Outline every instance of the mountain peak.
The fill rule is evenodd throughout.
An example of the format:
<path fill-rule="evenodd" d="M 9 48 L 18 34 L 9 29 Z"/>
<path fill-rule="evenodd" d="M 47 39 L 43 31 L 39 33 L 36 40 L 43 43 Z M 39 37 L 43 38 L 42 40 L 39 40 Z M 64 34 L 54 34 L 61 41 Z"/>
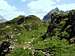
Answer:
<path fill-rule="evenodd" d="M 60 14 L 65 12 L 63 11 L 62 11 L 57 8 L 53 9 L 49 12 L 49 13 L 44 16 L 43 20 L 46 21 L 51 21 L 51 18 L 52 14 Z"/>

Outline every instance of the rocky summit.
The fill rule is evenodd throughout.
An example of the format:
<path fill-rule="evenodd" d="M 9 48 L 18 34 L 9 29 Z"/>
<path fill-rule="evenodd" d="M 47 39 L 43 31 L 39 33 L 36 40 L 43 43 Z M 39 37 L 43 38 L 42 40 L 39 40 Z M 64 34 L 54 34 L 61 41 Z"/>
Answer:
<path fill-rule="evenodd" d="M 55 11 L 53 13 L 50 13 L 50 14 L 49 13 L 46 15 L 47 16 L 47 15 L 51 17 L 47 18 L 48 20 L 44 22 L 47 22 L 48 21 L 49 22 L 49 25 L 47 29 L 47 32 L 45 33 L 46 36 L 48 34 L 49 36 L 52 36 L 55 35 L 58 31 L 60 34 L 58 34 L 58 37 L 60 37 L 61 40 L 63 38 L 67 39 L 69 42 L 71 38 L 74 38 L 75 35 L 75 26 L 74 25 L 75 25 L 75 10 L 70 10 L 70 11 L 66 12 L 63 11 L 62 12 L 60 10 L 58 10 L 58 13 L 56 9 L 58 8 L 54 9 Z M 64 33 L 67 33 L 68 34 L 63 36 Z M 54 31 L 57 29 L 57 32 Z M 75 39 L 74 40 L 72 40 L 74 43 Z M 45 16 L 43 20 L 45 19 Z M 50 19 L 50 20 L 49 20 Z M 53 32 L 54 32 L 54 33 Z M 53 34 L 52 34 L 53 33 Z M 43 36 L 44 37 L 44 36 Z"/>

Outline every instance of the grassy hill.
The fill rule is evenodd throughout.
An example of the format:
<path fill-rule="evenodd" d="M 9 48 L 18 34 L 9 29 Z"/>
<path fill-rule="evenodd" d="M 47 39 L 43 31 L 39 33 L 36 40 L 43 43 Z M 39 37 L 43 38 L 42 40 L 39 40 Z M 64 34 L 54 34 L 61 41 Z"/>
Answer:
<path fill-rule="evenodd" d="M 0 24 L 0 43 L 2 43 L 4 41 L 8 41 L 12 44 L 9 46 L 13 49 L 5 56 L 74 56 L 75 54 L 75 43 L 70 44 L 68 40 L 64 38 L 61 40 L 61 38 L 60 40 L 61 36 L 65 36 L 64 37 L 68 35 L 66 31 L 65 33 L 65 29 L 64 32 L 60 32 L 60 29 L 62 29 L 66 22 L 65 20 L 68 19 L 63 17 L 67 15 L 55 14 L 54 14 L 53 18 L 58 19 L 60 17 L 61 20 L 62 18 L 61 22 L 60 20 L 56 20 L 56 22 L 60 21 L 60 23 L 58 23 L 58 24 L 55 28 L 54 27 L 52 32 L 47 32 L 47 30 L 51 29 L 47 27 L 51 26 L 50 27 L 56 26 L 51 22 L 45 22 L 41 20 L 37 17 L 33 15 L 30 15 L 26 17 L 21 15 L 17 17 L 10 21 L 3 23 Z M 45 39 L 42 38 L 42 35 L 43 37 L 46 33 Z"/>
<path fill-rule="evenodd" d="M 40 36 L 41 38 L 41 34 L 45 32 L 47 29 L 47 24 L 43 23 L 42 22 L 38 17 L 31 15 L 26 17 L 22 16 L 19 16 L 12 20 L 4 23 L 1 23 L 0 34 L 0 43 L 4 42 L 2 41 L 7 41 L 11 42 L 11 46 L 13 49 L 13 50 L 9 55 L 10 56 L 12 56 L 12 54 L 12 53 L 18 50 L 19 48 L 19 50 L 22 49 L 27 48 L 25 49 L 29 48 L 27 49 L 32 48 L 34 48 L 30 45 L 32 45 L 32 43 L 34 40 L 39 38 Z M 16 56 L 19 54 L 15 53 L 13 55 L 14 56 L 16 55 Z M 19 23 L 21 24 L 18 24 L 19 20 L 22 22 Z M 21 20 L 25 20 L 23 21 L 21 21 Z M 25 50 L 20 50 L 23 51 Z M 22 56 L 22 55 L 24 54 L 20 55 Z M 27 54 L 24 55 L 25 56 Z M 31 49 L 31 51 L 32 51 L 32 50 Z M 27 52 L 27 51 L 26 50 L 26 52 Z M 7 55 L 7 56 L 8 56 L 8 55 Z"/>

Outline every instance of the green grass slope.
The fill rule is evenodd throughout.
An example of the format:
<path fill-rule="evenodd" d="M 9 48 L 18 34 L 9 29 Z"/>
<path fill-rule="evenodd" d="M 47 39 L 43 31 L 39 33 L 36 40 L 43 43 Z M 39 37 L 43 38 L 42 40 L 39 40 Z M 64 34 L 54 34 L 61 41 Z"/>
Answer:
<path fill-rule="evenodd" d="M 44 35 L 44 34 L 47 30 L 47 28 L 49 24 L 41 21 L 38 17 L 32 15 L 25 17 L 24 16 L 20 16 L 8 22 L 2 24 L 4 25 L 4 26 L 0 28 L 0 42 L 5 41 L 3 40 L 7 40 L 12 43 L 11 44 L 12 49 L 10 53 L 5 56 L 74 56 L 75 54 L 75 44 L 69 44 L 69 43 L 66 39 L 60 40 L 61 39 L 57 36 L 59 34 L 57 30 L 55 30 L 56 34 L 57 35 L 52 36 L 53 37 L 49 36 L 44 41 L 41 36 Z M 25 19 L 22 23 L 21 21 L 21 24 L 18 25 L 17 22 L 20 18 L 22 20 L 22 18 Z"/>

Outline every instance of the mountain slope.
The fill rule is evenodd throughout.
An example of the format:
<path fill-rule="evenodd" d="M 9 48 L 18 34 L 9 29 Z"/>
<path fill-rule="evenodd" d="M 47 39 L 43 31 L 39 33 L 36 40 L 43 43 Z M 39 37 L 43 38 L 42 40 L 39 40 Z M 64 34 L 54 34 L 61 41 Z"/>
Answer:
<path fill-rule="evenodd" d="M 43 39 L 46 38 L 46 35 L 52 36 L 56 35 L 57 36 L 61 39 L 64 39 L 62 38 L 66 39 L 71 42 L 75 42 L 75 36 L 74 38 L 75 34 L 75 10 L 70 10 L 67 14 L 67 12 L 62 13 L 64 14 L 60 13 L 61 14 L 55 13 L 57 14 L 53 13 L 52 16 L 52 17 L 49 25 L 46 33 L 43 37 Z M 50 14 L 50 16 L 51 16 L 51 15 Z M 44 36 L 45 36 L 45 37 L 44 38 Z"/>
<path fill-rule="evenodd" d="M 74 32 L 72 31 L 75 31 L 74 29 L 75 27 L 74 28 L 75 23 L 74 25 L 75 19 L 75 10 L 71 10 L 71 11 L 68 12 L 70 13 L 66 13 L 66 12 L 62 14 L 63 13 L 52 13 L 53 15 L 50 22 L 49 23 L 43 22 L 37 17 L 33 15 L 30 15 L 26 17 L 27 16 L 22 16 L 22 15 L 17 17 L 10 21 L 3 23 L 0 24 L 1 25 L 0 28 L 0 43 L 4 42 L 2 41 L 7 41 L 11 43 L 10 46 L 12 49 L 9 54 L 4 53 L 8 56 L 74 56 L 75 54 L 75 47 L 74 36 Z M 73 42 L 69 43 L 69 39 L 68 39 L 71 34 L 69 33 L 72 33 L 73 37 L 70 40 Z M 72 26 L 70 29 L 70 25 Z M 71 32 L 70 30 L 71 28 Z M 1 50 L 1 46 L 0 48 Z"/>

